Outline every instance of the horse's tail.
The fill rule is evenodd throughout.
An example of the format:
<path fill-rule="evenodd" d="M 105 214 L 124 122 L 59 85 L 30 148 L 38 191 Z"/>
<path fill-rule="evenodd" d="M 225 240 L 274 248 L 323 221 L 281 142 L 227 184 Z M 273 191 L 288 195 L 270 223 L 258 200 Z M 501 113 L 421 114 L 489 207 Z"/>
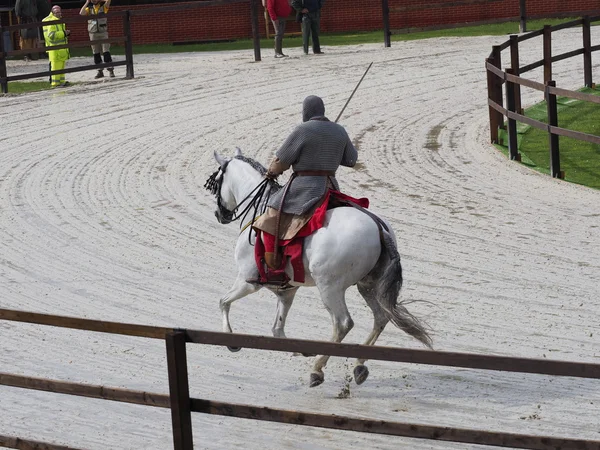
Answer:
<path fill-rule="evenodd" d="M 400 256 L 396 246 L 396 243 L 392 235 L 382 230 L 382 250 L 379 262 L 385 264 L 382 268 L 382 273 L 377 279 L 376 285 L 377 293 L 376 298 L 391 322 L 399 328 L 420 341 L 429 348 L 432 348 L 432 340 L 425 328 L 417 318 L 408 311 L 402 302 L 397 302 L 400 290 L 403 282 Z"/>

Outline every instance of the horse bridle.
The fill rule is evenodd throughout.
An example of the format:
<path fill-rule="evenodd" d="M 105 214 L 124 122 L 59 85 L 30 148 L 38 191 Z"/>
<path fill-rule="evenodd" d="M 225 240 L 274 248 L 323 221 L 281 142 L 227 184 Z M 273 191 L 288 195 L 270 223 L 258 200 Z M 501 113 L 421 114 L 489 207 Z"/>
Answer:
<path fill-rule="evenodd" d="M 211 175 L 204 185 L 204 186 L 211 194 L 216 195 L 217 203 L 218 210 L 222 217 L 230 222 L 234 220 L 235 211 L 239 208 L 239 204 L 234 210 L 228 210 L 222 203 L 221 196 L 221 192 L 223 177 L 227 167 L 230 161 L 227 161 L 216 171 Z"/>
<path fill-rule="evenodd" d="M 233 210 L 227 209 L 223 204 L 221 198 L 221 191 L 224 174 L 230 161 L 226 161 L 222 166 L 209 177 L 204 186 L 210 192 L 217 197 L 217 207 L 221 217 L 229 223 L 247 215 L 253 206 L 254 212 L 252 223 L 255 220 L 265 192 L 269 184 L 277 184 L 274 180 L 266 178 L 262 181 L 241 201 L 237 205 Z M 240 207 L 248 200 L 248 204 L 239 212 Z M 259 214 L 264 213 L 266 206 L 265 202 Z M 244 220 L 239 226 L 242 227 Z"/>

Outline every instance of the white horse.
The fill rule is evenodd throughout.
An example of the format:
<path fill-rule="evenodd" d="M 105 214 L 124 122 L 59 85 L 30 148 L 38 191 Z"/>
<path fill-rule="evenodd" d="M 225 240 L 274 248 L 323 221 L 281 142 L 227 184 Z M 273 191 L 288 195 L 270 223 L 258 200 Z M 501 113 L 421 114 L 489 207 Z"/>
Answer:
<path fill-rule="evenodd" d="M 323 303 L 331 316 L 333 327 L 332 342 L 341 342 L 354 325 L 345 302 L 345 291 L 355 284 L 375 316 L 373 328 L 364 345 L 373 345 L 389 321 L 430 348 L 433 342 L 422 324 L 397 300 L 402 283 L 402 270 L 395 237 L 390 227 L 379 227 L 373 218 L 353 207 L 341 207 L 328 210 L 323 228 L 304 239 L 303 258 L 305 273 L 305 283 L 290 282 L 292 288 L 282 289 L 249 283 L 245 280 L 259 277 L 254 255 L 255 232 L 248 225 L 241 233 L 236 244 L 235 255 L 238 270 L 237 279 L 231 288 L 220 300 L 224 332 L 232 332 L 229 317 L 230 306 L 235 301 L 266 287 L 276 295 L 278 300 L 276 316 L 272 331 L 275 337 L 286 338 L 284 331 L 286 319 L 298 288 L 302 286 L 317 286 Z M 239 148 L 234 158 L 226 158 L 215 152 L 214 156 L 220 167 L 204 186 L 217 196 L 217 209 L 215 214 L 219 222 L 226 224 L 242 215 L 238 211 L 253 197 L 253 192 L 264 180 L 265 168 L 255 161 L 243 156 Z M 323 355 L 316 358 L 310 378 L 311 388 L 324 382 L 323 370 L 330 356 Z M 364 383 L 369 373 L 363 359 L 357 359 L 354 370 L 354 377 L 357 384 Z M 286 272 L 292 279 L 292 269 L 288 260 Z"/>

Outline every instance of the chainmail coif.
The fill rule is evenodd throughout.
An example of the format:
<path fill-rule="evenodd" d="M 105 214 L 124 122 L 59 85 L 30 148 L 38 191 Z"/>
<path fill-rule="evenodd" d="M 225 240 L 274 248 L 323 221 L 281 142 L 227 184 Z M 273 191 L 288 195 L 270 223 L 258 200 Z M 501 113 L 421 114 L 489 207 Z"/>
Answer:
<path fill-rule="evenodd" d="M 312 95 L 305 98 L 303 102 L 303 122 L 307 122 L 314 117 L 325 117 L 325 107 L 322 99 L 317 96 Z"/>

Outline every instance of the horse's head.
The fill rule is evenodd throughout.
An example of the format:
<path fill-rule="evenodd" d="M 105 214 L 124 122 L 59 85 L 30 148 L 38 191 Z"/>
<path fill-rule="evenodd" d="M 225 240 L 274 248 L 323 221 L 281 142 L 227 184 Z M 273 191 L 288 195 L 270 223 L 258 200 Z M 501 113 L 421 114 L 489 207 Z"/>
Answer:
<path fill-rule="evenodd" d="M 220 224 L 227 224 L 237 219 L 236 213 L 241 204 L 247 200 L 254 189 L 262 180 L 266 171 L 264 167 L 252 159 L 244 157 L 240 149 L 238 148 L 233 158 L 226 158 L 215 151 L 214 156 L 219 165 L 219 167 L 205 183 L 204 187 L 217 197 L 217 208 L 215 215 Z"/>
<path fill-rule="evenodd" d="M 233 190 L 231 186 L 230 177 L 225 177 L 226 171 L 231 159 L 224 157 L 215 151 L 214 154 L 215 159 L 219 164 L 219 168 L 209 177 L 204 186 L 209 191 L 216 196 L 217 202 L 217 209 L 215 215 L 219 223 L 226 224 L 230 223 L 233 219 L 237 203 L 233 194 Z M 242 153 L 238 148 L 236 156 Z"/>

